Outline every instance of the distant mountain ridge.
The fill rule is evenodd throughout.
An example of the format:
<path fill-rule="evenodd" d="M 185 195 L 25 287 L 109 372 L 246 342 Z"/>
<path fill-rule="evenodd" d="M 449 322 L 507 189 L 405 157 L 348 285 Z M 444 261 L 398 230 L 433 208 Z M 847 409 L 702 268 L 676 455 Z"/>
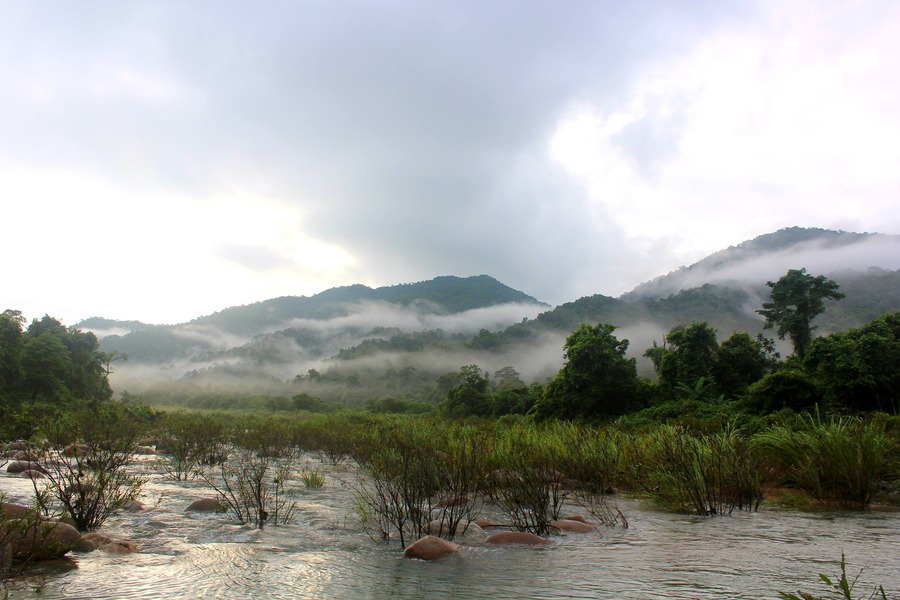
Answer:
<path fill-rule="evenodd" d="M 406 306 L 416 303 L 430 303 L 429 311 L 438 314 L 449 314 L 508 303 L 522 303 L 548 305 L 522 292 L 509 287 L 486 274 L 468 277 L 442 276 L 425 281 L 373 288 L 360 284 L 332 288 L 310 297 L 286 296 L 243 306 L 227 308 L 211 315 L 194 319 L 190 323 L 215 326 L 234 334 L 255 334 L 293 319 L 330 319 L 348 314 L 350 306 L 360 302 L 377 301 Z"/>
<path fill-rule="evenodd" d="M 183 324 L 150 326 L 137 322 L 122 322 L 95 318 L 75 325 L 89 329 L 95 324 L 108 331 L 127 323 L 138 324 L 138 328 L 119 335 L 108 335 L 101 340 L 105 351 L 115 350 L 129 355 L 134 360 L 156 363 L 210 356 L 247 344 L 250 338 L 282 332 L 281 338 L 294 341 L 299 347 L 316 346 L 313 355 L 317 355 L 330 345 L 313 323 L 352 317 L 363 304 L 381 303 L 395 311 L 407 310 L 417 315 L 451 315 L 479 309 L 515 304 L 550 308 L 545 304 L 486 275 L 468 277 L 442 276 L 427 281 L 374 288 L 359 284 L 333 288 L 309 297 L 286 296 L 242 306 L 231 307 Z M 342 335 L 357 335 L 379 323 L 355 323 L 342 326 Z"/>
<path fill-rule="evenodd" d="M 291 319 L 327 319 L 346 314 L 348 305 L 366 301 L 381 301 L 407 306 L 415 302 L 431 302 L 433 312 L 445 314 L 515 302 L 550 306 L 531 296 L 507 286 L 487 274 L 469 277 L 441 276 L 425 281 L 372 288 L 359 284 L 331 288 L 312 296 L 284 296 L 240 306 L 229 307 L 210 315 L 195 318 L 188 323 L 215 326 L 231 333 L 259 333 L 269 326 L 278 326 Z M 124 321 L 93 317 L 77 323 L 72 327 L 93 330 L 125 329 L 136 331 L 165 326 L 147 324 L 139 321 Z"/>
<path fill-rule="evenodd" d="M 831 304 L 815 322 L 818 334 L 843 331 L 900 308 L 900 237 L 788 227 L 713 254 L 692 265 L 645 283 L 618 298 L 596 294 L 551 307 L 486 275 L 464 278 L 447 276 L 421 282 L 373 288 L 360 284 L 329 289 L 310 297 L 283 297 L 226 309 L 179 325 L 153 326 L 127 321 L 135 330 L 102 338 L 102 350 L 128 353 L 129 361 L 118 366 L 119 373 L 130 371 L 137 382 L 153 370 L 169 382 L 186 377 L 190 385 L 236 385 L 252 391 L 258 385 L 304 379 L 306 371 L 322 372 L 315 386 L 344 381 L 335 388 L 315 388 L 316 393 L 357 399 L 376 392 L 358 384 L 378 382 L 382 393 L 389 393 L 394 373 L 412 374 L 427 387 L 441 374 L 458 371 L 460 365 L 477 364 L 490 371 L 510 366 L 521 368 L 524 377 L 538 380 L 554 374 L 562 364 L 562 341 L 581 323 L 609 323 L 619 327 L 615 335 L 630 340 L 630 354 L 637 357 L 675 326 L 705 320 L 724 338 L 739 330 L 754 334 L 763 330 L 763 318 L 755 312 L 768 297 L 767 280 L 776 280 L 790 268 L 801 268 L 836 279 L 847 298 Z M 124 323 L 96 318 L 75 326 L 121 329 Z"/>
<path fill-rule="evenodd" d="M 681 268 L 641 284 L 620 297 L 626 300 L 664 296 L 710 283 L 745 289 L 764 285 L 766 281 L 776 279 L 790 268 L 807 267 L 810 272 L 829 273 L 850 270 L 864 270 L 873 266 L 891 269 L 900 269 L 900 236 L 874 233 L 859 233 L 812 228 L 790 227 L 766 234 L 714 253 L 689 266 Z M 864 258 L 868 252 L 870 259 Z"/>

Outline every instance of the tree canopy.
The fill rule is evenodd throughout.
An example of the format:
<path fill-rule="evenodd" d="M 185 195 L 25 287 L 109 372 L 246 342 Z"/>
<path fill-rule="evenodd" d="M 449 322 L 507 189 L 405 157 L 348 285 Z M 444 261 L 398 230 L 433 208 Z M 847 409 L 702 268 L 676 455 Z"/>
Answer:
<path fill-rule="evenodd" d="M 638 399 L 638 382 L 635 359 L 625 357 L 629 340 L 618 340 L 613 334 L 616 326 L 602 323 L 593 326 L 582 323 L 567 339 L 564 346 L 565 365 L 547 386 L 543 396 L 534 406 L 531 412 L 536 418 L 589 419 L 621 415 L 635 407 Z"/>
<path fill-rule="evenodd" d="M 810 322 L 825 310 L 824 299 L 841 300 L 845 295 L 837 291 L 839 286 L 836 282 L 822 275 L 816 276 L 807 273 L 805 268 L 790 270 L 776 282 L 767 281 L 767 286 L 771 288 L 771 302 L 764 303 L 761 310 L 755 311 L 766 317 L 765 329 L 775 328 L 780 339 L 789 337 L 794 348 L 795 354 L 802 359 L 812 339 L 812 332 L 815 328 Z"/>

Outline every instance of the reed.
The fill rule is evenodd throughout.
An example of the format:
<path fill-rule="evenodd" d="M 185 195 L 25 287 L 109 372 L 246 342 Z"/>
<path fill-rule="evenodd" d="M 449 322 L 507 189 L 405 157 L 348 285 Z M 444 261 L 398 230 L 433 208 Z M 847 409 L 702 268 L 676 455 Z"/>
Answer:
<path fill-rule="evenodd" d="M 487 480 L 487 491 L 491 500 L 506 511 L 517 529 L 540 535 L 547 535 L 552 531 L 551 522 L 559 518 L 563 503 L 570 496 L 570 487 L 562 470 L 571 460 L 564 442 L 561 426 L 553 424 L 539 426 L 532 424 L 520 424 L 509 428 L 502 429 L 495 442 L 492 458 L 492 469 Z"/>
<path fill-rule="evenodd" d="M 740 431 L 730 427 L 719 433 L 711 435 L 692 434 L 679 427 L 663 426 L 652 435 L 652 453 L 654 460 L 651 476 L 656 485 L 653 491 L 662 502 L 676 510 L 695 513 L 704 516 L 731 514 L 735 508 L 757 510 L 763 496 L 762 487 L 763 462 L 746 437 Z"/>
<path fill-rule="evenodd" d="M 832 417 L 824 420 L 818 413 L 802 419 L 795 430 L 786 426 L 777 426 L 757 435 L 754 442 L 771 454 L 777 465 L 781 483 L 804 490 L 818 500 L 834 502 L 843 506 L 864 508 L 869 504 L 879 478 L 887 475 L 890 468 L 888 459 L 892 449 L 892 440 L 885 435 L 883 424 L 852 417 Z"/>

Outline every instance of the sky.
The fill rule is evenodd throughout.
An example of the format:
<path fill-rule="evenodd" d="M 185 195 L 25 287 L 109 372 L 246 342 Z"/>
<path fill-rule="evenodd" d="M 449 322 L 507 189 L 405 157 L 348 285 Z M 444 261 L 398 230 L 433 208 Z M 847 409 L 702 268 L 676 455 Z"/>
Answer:
<path fill-rule="evenodd" d="M 791 225 L 900 234 L 900 2 L 890 1 L 530 1 L 142 1 L 0 1 L 0 251 L 4 261 L 0 307 L 19 310 L 29 319 L 49 314 L 68 324 L 93 316 L 158 323 L 179 323 L 232 306 L 288 295 L 311 295 L 332 287 L 360 283 L 375 287 L 440 277 L 488 274 L 553 306 L 595 293 L 618 296 L 638 284 L 753 237 Z"/>

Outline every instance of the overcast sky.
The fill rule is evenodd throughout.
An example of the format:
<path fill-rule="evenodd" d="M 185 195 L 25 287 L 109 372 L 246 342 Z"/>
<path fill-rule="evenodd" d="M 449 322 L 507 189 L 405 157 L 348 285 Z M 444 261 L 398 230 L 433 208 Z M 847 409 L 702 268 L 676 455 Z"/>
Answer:
<path fill-rule="evenodd" d="M 596 293 L 617 296 L 644 281 L 756 236 L 793 225 L 900 234 L 900 2 L 889 1 L 523 1 L 119 2 L 0 1 L 0 248 L 3 258 L 0 308 L 20 309 L 30 319 L 48 313 L 70 324 L 92 315 L 172 324 L 232 306 L 284 295 L 310 295 L 334 286 L 357 283 L 374 286 L 485 273 L 553 305 Z"/>

